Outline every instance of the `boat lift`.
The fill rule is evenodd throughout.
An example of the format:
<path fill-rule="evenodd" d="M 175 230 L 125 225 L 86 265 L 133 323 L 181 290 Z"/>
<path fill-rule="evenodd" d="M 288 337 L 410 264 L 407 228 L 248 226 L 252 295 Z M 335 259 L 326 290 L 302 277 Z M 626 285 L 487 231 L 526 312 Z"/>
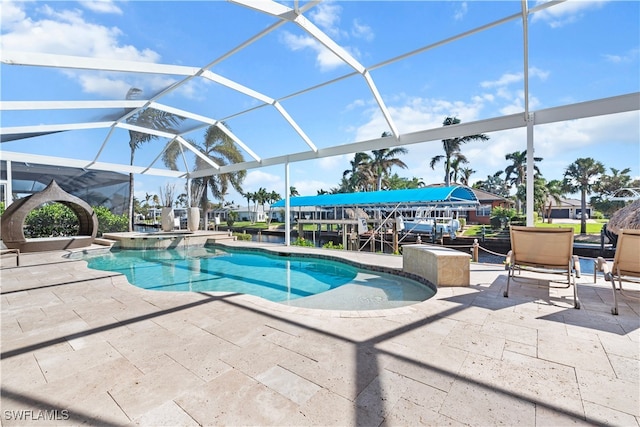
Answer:
<path fill-rule="evenodd" d="M 331 194 L 293 197 L 289 199 L 290 207 L 313 207 L 312 218 L 299 219 L 297 224 L 336 224 L 341 226 L 344 246 L 359 250 L 363 249 L 368 245 L 377 243 L 376 235 L 385 236 L 391 228 L 393 250 L 397 252 L 399 243 L 411 234 L 411 227 L 405 223 L 404 232 L 402 238 L 397 237 L 405 219 L 403 213 L 422 211 L 459 213 L 463 211 L 476 209 L 479 204 L 474 192 L 469 187 L 457 185 L 448 187 L 437 186 L 413 189 L 367 192 Z M 362 235 L 369 236 L 363 245 L 354 245 L 353 241 L 359 241 Z M 364 218 L 360 215 L 364 211 L 373 212 L 373 218 Z M 285 207 L 285 201 L 281 200 L 272 205 L 273 208 Z M 351 208 L 356 215 L 345 219 L 345 212 Z M 314 218 L 320 211 L 333 218 Z M 386 242 L 383 236 L 380 240 L 382 250 Z M 370 224 L 374 225 L 372 230 L 368 230 Z M 285 214 L 291 216 L 291 211 Z M 434 239 L 437 233 L 432 233 Z"/>

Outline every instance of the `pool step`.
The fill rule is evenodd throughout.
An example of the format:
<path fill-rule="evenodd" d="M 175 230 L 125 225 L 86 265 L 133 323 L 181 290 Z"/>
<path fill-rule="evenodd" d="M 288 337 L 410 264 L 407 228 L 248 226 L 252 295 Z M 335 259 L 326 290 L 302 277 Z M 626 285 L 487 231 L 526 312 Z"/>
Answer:
<path fill-rule="evenodd" d="M 109 246 L 109 247 L 113 246 L 116 242 L 117 241 L 109 239 L 103 238 L 95 238 L 93 242 L 95 244 L 105 246 Z"/>

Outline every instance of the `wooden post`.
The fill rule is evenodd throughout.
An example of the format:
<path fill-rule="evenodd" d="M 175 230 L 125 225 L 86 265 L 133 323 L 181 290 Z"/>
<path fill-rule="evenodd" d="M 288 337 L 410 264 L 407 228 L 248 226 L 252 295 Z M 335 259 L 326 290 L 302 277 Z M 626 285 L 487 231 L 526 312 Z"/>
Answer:
<path fill-rule="evenodd" d="M 393 221 L 392 231 L 393 237 L 393 251 L 394 253 L 398 253 L 398 234 L 397 225 L 396 221 Z"/>
<path fill-rule="evenodd" d="M 473 262 L 478 262 L 479 256 L 479 248 L 478 239 L 474 239 L 474 241 L 472 249 L 473 254 L 472 255 Z"/>

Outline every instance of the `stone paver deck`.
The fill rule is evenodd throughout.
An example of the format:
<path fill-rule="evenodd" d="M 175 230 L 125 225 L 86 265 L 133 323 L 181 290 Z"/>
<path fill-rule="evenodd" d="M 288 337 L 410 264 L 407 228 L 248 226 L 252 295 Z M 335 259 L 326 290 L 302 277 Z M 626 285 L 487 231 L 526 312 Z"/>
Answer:
<path fill-rule="evenodd" d="M 502 296 L 507 274 L 501 266 L 472 264 L 470 287 L 440 288 L 434 298 L 416 305 L 387 311 L 361 312 L 324 311 L 284 306 L 239 294 L 169 293 L 142 290 L 127 283 L 123 275 L 87 269 L 85 261 L 62 258 L 63 252 L 21 255 L 22 267 L 1 269 L 2 319 L 1 425 L 190 425 L 386 425 L 601 425 L 640 426 L 640 309 L 638 300 L 620 297 L 620 316 L 611 315 L 611 287 L 600 277 L 595 285 L 589 274 L 579 279 L 582 310 L 572 309 L 572 290 L 547 288 L 516 280 L 508 299 Z M 397 268 L 401 257 L 350 253 L 360 261 Z M 631 295 L 639 296 L 638 286 L 629 285 Z"/>

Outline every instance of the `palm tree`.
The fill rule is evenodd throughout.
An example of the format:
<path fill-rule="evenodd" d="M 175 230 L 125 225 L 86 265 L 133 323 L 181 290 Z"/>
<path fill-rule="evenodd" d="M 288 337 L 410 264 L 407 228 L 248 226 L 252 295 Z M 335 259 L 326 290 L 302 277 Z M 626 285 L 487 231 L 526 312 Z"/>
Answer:
<path fill-rule="evenodd" d="M 451 177 L 453 178 L 453 182 L 456 183 L 458 182 L 458 175 L 460 172 L 462 163 L 463 164 L 468 164 L 468 160 L 467 159 L 464 155 L 460 153 L 456 153 L 453 158 L 451 162 Z"/>
<path fill-rule="evenodd" d="M 251 200 L 254 204 L 254 214 L 252 218 L 251 217 L 251 222 L 253 223 L 257 221 L 257 208 L 258 196 L 258 192 L 251 192 L 250 195 Z"/>
<path fill-rule="evenodd" d="M 173 114 L 151 108 L 147 108 L 138 112 L 127 118 L 127 123 L 156 130 L 173 130 L 184 118 Z M 144 143 L 148 142 L 157 138 L 156 135 L 129 130 L 130 165 L 134 164 L 135 151 Z M 129 219 L 128 230 L 133 232 L 134 212 L 134 173 L 129 173 L 129 190 L 128 213 Z M 142 94 L 142 90 L 136 88 L 132 88 L 127 92 L 126 99 L 129 100 L 136 99 Z M 126 109 L 124 113 L 129 114 L 133 109 Z"/>
<path fill-rule="evenodd" d="M 390 148 L 385 148 L 378 150 L 372 150 L 373 157 L 371 159 L 368 163 L 367 167 L 371 171 L 371 175 L 375 181 L 375 190 L 380 191 L 382 188 L 382 184 L 383 178 L 388 176 L 392 167 L 396 166 L 407 169 L 407 165 L 401 160 L 397 156 L 401 154 L 407 154 L 408 150 L 403 147 Z"/>
<path fill-rule="evenodd" d="M 461 183 L 466 186 L 469 186 L 469 179 L 472 174 L 476 172 L 476 171 L 470 168 L 466 167 L 460 169 L 461 177 Z"/>
<path fill-rule="evenodd" d="M 414 189 L 421 188 L 425 187 L 425 184 L 420 178 L 414 177 L 410 179 L 405 177 L 400 177 L 396 172 L 394 174 L 388 177 L 384 180 L 385 188 L 390 190 L 407 189 Z"/>
<path fill-rule="evenodd" d="M 488 175 L 486 180 L 476 182 L 473 186 L 473 188 L 477 188 L 506 198 L 509 197 L 509 190 L 504 180 L 500 176 L 504 171 L 498 171 L 492 175 Z"/>
<path fill-rule="evenodd" d="M 534 180 L 533 203 L 533 208 L 535 212 L 541 212 L 544 210 L 545 204 L 548 198 L 547 185 L 546 179 L 540 176 L 536 176 Z M 526 187 L 522 185 L 518 187 L 516 195 L 517 199 L 526 199 Z"/>
<path fill-rule="evenodd" d="M 354 159 L 350 161 L 351 168 L 344 171 L 343 174 L 343 185 L 345 192 L 363 191 L 367 191 L 368 182 L 370 181 L 369 172 L 366 165 L 370 162 L 371 158 L 367 153 L 362 152 L 358 152 L 354 154 Z"/>
<path fill-rule="evenodd" d="M 435 169 L 435 165 L 441 161 L 444 160 L 445 175 L 444 176 L 445 186 L 450 186 L 451 162 L 455 154 L 460 154 L 462 144 L 475 140 L 487 141 L 489 137 L 483 134 L 477 134 L 473 135 L 442 140 L 444 150 L 445 154 L 435 156 L 431 159 L 430 164 L 431 169 Z M 460 119 L 453 117 L 448 117 L 443 121 L 443 126 L 455 125 L 461 123 Z"/>
<path fill-rule="evenodd" d="M 189 142 L 203 154 L 219 165 L 223 165 L 239 163 L 244 161 L 244 157 L 231 138 L 218 127 L 213 125 L 207 128 L 204 136 L 204 140 L 200 146 L 193 141 Z M 208 218 L 209 205 L 208 200 L 208 192 L 211 191 L 212 196 L 216 199 L 222 201 L 227 193 L 230 186 L 234 188 L 238 193 L 243 194 L 242 183 L 246 175 L 246 170 L 236 172 L 219 174 L 203 177 L 202 184 L 204 188 L 200 206 L 203 210 L 204 218 Z M 177 159 L 180 153 L 178 142 L 173 142 L 163 154 L 163 160 L 166 165 L 172 169 L 177 170 Z M 195 157 L 195 170 L 201 170 L 211 168 L 209 164 L 199 157 Z"/>
<path fill-rule="evenodd" d="M 290 197 L 295 197 L 300 195 L 298 191 L 295 186 L 290 186 L 289 191 Z M 276 199 L 275 201 L 277 201 Z"/>
<path fill-rule="evenodd" d="M 251 199 L 252 201 L 253 193 L 247 191 L 247 192 L 240 193 L 242 196 L 246 198 L 247 202 L 247 211 L 249 214 L 249 220 L 252 221 L 251 218 L 250 203 Z"/>
<path fill-rule="evenodd" d="M 269 225 L 271 221 L 271 206 L 273 203 L 278 201 L 282 199 L 282 197 L 277 192 L 273 191 L 267 194 L 266 202 L 269 204 L 269 211 L 267 217 L 267 225 Z"/>
<path fill-rule="evenodd" d="M 612 214 L 617 210 L 625 206 L 625 202 L 621 201 L 608 200 L 620 190 L 624 188 L 634 187 L 638 187 L 638 182 L 635 183 L 630 175 L 631 169 L 627 168 L 621 170 L 611 167 L 611 175 L 604 173 L 595 185 L 593 189 L 597 196 L 591 198 L 590 202 L 592 207 L 608 216 Z"/>
<path fill-rule="evenodd" d="M 552 201 L 554 201 L 559 205 L 564 194 L 563 183 L 561 180 L 551 180 L 546 183 L 546 195 L 548 203 L 547 214 L 547 222 L 550 222 L 551 216 L 552 205 Z"/>
<path fill-rule="evenodd" d="M 599 161 L 597 161 L 592 158 L 578 158 L 576 161 L 568 166 L 564 174 L 563 187 L 570 192 L 580 191 L 581 195 L 581 213 L 582 211 L 580 234 L 586 234 L 586 215 L 584 215 L 586 211 L 586 197 L 592 190 L 597 178 L 605 172 L 604 165 Z"/>
<path fill-rule="evenodd" d="M 526 172 L 527 152 L 526 150 L 522 152 L 517 151 L 505 155 L 505 160 L 513 162 L 505 170 L 506 175 L 505 180 L 510 182 L 511 186 L 515 186 L 517 193 L 516 201 L 517 205 L 517 211 L 521 212 L 521 202 L 526 199 L 526 192 L 519 191 L 520 186 L 524 184 L 526 179 Z M 534 171 L 535 171 L 538 176 L 541 172 L 535 164 L 535 162 L 544 160 L 540 157 L 534 157 Z M 524 197 L 519 197 L 518 194 L 523 195 L 525 195 Z"/>
<path fill-rule="evenodd" d="M 270 195 L 270 194 L 265 188 L 261 187 L 260 187 L 258 191 L 254 194 L 256 194 L 256 203 L 260 204 L 263 210 L 263 213 L 265 213 L 264 205 L 268 202 Z"/>

